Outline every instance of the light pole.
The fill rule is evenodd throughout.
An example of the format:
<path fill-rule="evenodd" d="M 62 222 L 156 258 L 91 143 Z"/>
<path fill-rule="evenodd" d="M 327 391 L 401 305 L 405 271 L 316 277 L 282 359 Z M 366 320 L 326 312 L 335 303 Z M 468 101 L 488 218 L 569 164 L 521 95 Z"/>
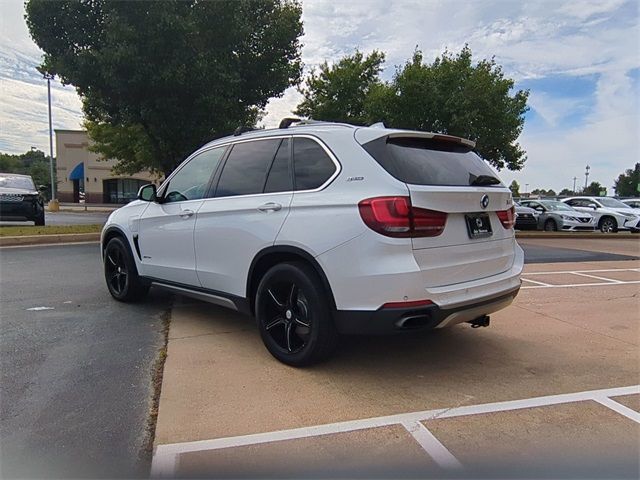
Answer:
<path fill-rule="evenodd" d="M 585 175 L 585 183 L 584 187 L 586 191 L 588 185 L 588 181 L 589 171 L 591 167 L 588 165 L 586 166 Z"/>
<path fill-rule="evenodd" d="M 530 184 L 526 183 L 525 184 L 525 188 L 524 193 L 525 197 L 527 195 L 528 185 Z"/>
<path fill-rule="evenodd" d="M 577 177 L 574 176 L 573 179 L 573 189 L 572 191 L 575 195 L 576 191 L 576 185 Z"/>
<path fill-rule="evenodd" d="M 50 156 L 50 170 L 51 192 L 51 198 L 49 204 L 49 211 L 56 211 L 60 208 L 56 196 L 56 188 L 53 163 L 53 141 L 52 120 L 51 97 L 50 81 L 54 78 L 54 75 L 44 71 L 43 76 L 47 81 L 48 103 L 49 138 Z"/>

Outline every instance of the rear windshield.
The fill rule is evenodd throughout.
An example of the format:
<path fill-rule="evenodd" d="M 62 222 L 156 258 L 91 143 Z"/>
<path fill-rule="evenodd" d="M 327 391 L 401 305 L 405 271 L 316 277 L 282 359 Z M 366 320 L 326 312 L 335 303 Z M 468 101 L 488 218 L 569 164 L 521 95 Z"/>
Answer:
<path fill-rule="evenodd" d="M 420 138 L 405 137 L 395 138 L 383 137 L 362 145 L 364 149 L 389 173 L 397 179 L 409 184 L 451 186 L 503 186 L 496 174 L 482 159 L 467 146 L 448 141 Z"/>
<path fill-rule="evenodd" d="M 31 178 L 23 176 L 15 176 L 3 174 L 0 174 L 0 187 L 18 189 L 35 190 L 35 187 Z"/>

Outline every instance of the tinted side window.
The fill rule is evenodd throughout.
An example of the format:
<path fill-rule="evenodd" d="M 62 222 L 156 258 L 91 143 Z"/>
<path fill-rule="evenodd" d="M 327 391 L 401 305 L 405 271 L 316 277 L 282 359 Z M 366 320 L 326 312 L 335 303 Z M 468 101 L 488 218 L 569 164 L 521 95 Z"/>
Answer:
<path fill-rule="evenodd" d="M 265 183 L 267 173 L 280 143 L 280 139 L 272 140 L 259 140 L 241 143 L 234 145 L 222 171 L 215 195 L 217 197 L 244 195 L 262 193 Z"/>
<path fill-rule="evenodd" d="M 225 147 L 221 147 L 202 152 L 194 157 L 175 174 L 170 180 L 164 196 L 164 202 L 173 202 L 200 199 L 203 198 L 206 193 L 210 178 L 217 167 L 225 151 Z"/>
<path fill-rule="evenodd" d="M 283 139 L 279 148 L 268 175 L 264 191 L 265 193 L 284 192 L 293 190 L 291 174 L 289 168 L 290 146 L 289 139 Z"/>
<path fill-rule="evenodd" d="M 336 166 L 321 146 L 315 141 L 308 138 L 294 138 L 295 190 L 308 190 L 318 188 L 327 181 L 336 170 Z"/>

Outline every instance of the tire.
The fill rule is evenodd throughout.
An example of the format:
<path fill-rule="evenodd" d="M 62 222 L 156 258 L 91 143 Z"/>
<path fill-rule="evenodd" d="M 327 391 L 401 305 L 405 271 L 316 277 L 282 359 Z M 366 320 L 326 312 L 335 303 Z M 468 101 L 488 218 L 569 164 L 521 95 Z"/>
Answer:
<path fill-rule="evenodd" d="M 558 231 L 558 227 L 556 222 L 552 219 L 549 219 L 545 221 L 544 226 L 544 231 Z"/>
<path fill-rule="evenodd" d="M 34 219 L 35 226 L 44 226 L 45 224 L 45 214 L 43 210 L 42 213 L 36 217 Z"/>
<path fill-rule="evenodd" d="M 296 367 L 308 366 L 326 359 L 333 353 L 337 343 L 338 335 L 334 325 L 332 311 L 328 296 L 315 270 L 303 262 L 280 263 L 270 269 L 261 280 L 256 291 L 255 308 L 257 322 L 262 339 L 267 349 L 275 358 L 284 363 Z"/>
<path fill-rule="evenodd" d="M 615 233 L 618 229 L 616 220 L 612 217 L 605 216 L 601 218 L 599 222 L 598 227 L 602 233 Z"/>
<path fill-rule="evenodd" d="M 138 301 L 145 297 L 149 289 L 149 285 L 143 282 L 139 276 L 130 250 L 123 239 L 115 237 L 108 242 L 104 252 L 104 269 L 105 279 L 109 291 L 112 297 L 117 300 L 123 302 L 133 302 Z"/>

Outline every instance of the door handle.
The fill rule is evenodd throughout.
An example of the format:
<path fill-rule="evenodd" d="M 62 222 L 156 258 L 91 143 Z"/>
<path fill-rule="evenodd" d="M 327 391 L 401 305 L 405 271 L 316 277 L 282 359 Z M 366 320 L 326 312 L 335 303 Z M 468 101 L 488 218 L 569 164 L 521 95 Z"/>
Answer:
<path fill-rule="evenodd" d="M 268 202 L 258 207 L 258 210 L 262 212 L 277 211 L 281 210 L 282 209 L 282 205 L 277 203 L 272 202 Z"/>
<path fill-rule="evenodd" d="M 180 214 L 179 214 L 181 218 L 188 218 L 194 215 L 195 212 L 191 210 L 187 209 L 183 210 L 181 210 Z"/>

